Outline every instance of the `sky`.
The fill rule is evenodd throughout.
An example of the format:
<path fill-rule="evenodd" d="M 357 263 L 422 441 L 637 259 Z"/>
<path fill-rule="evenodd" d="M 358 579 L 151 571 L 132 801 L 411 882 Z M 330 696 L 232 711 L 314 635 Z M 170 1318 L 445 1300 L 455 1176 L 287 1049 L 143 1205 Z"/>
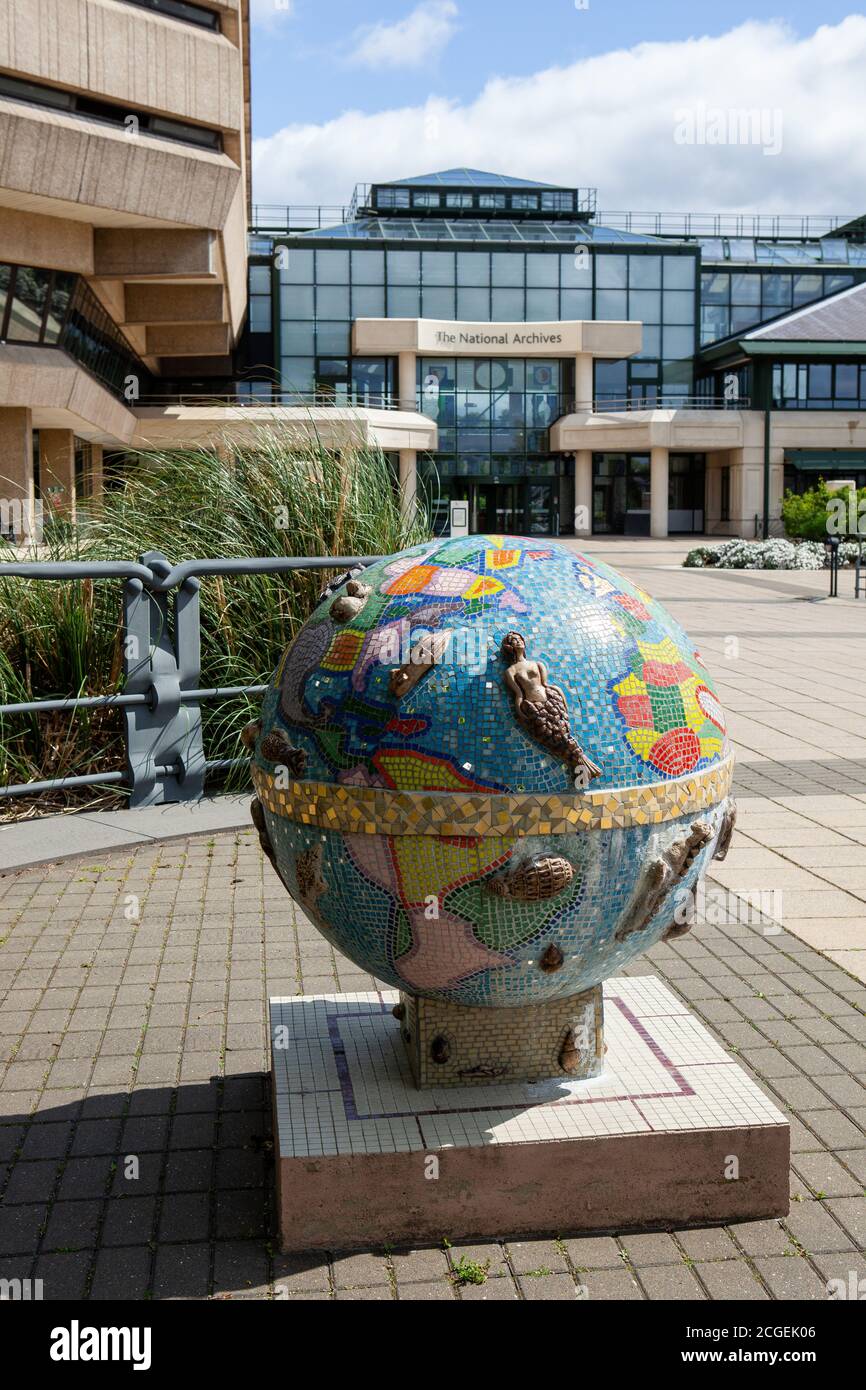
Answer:
<path fill-rule="evenodd" d="M 368 0 L 363 8 L 347 0 L 251 0 L 254 198 L 261 203 L 344 204 L 357 183 L 393 179 L 464 165 L 570 186 L 597 187 L 600 209 L 624 210 L 801 212 L 854 215 L 866 212 L 866 16 L 835 0 L 789 0 L 784 8 L 758 0 L 704 4 L 679 0 Z"/>

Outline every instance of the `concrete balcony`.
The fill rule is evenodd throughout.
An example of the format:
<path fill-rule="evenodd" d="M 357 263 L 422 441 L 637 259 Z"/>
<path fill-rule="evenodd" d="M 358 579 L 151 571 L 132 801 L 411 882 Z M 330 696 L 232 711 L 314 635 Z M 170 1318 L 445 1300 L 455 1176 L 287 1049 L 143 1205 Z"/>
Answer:
<path fill-rule="evenodd" d="M 229 436 L 233 442 L 253 444 L 265 431 L 274 430 L 300 444 L 319 443 L 326 449 L 379 448 L 387 452 L 434 451 L 438 444 L 436 423 L 411 410 L 326 404 L 244 405 L 216 402 L 203 397 L 199 403 L 188 398 L 185 403 L 137 406 L 135 412 L 134 446 L 142 449 L 217 446 Z"/>
<path fill-rule="evenodd" d="M 8 18 L 0 27 L 0 69 L 44 83 L 154 112 L 238 133 L 243 127 L 242 55 L 237 45 L 227 37 L 118 0 L 7 0 Z"/>

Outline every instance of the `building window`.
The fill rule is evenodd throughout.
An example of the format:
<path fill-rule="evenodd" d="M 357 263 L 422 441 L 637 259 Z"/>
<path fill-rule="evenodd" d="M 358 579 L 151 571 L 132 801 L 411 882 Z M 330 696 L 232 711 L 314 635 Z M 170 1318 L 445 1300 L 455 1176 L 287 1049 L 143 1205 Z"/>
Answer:
<path fill-rule="evenodd" d="M 866 408 L 866 363 L 817 363 L 775 362 L 772 373 L 772 405 L 778 409 L 839 409 Z"/>
<path fill-rule="evenodd" d="M 218 151 L 222 150 L 222 138 L 219 131 L 182 121 L 169 119 L 103 100 L 0 74 L 0 95 L 43 108 L 62 110 L 71 115 L 92 121 L 105 123 L 128 130 L 130 121 L 137 122 L 136 129 L 148 135 Z"/>
<path fill-rule="evenodd" d="M 541 206 L 543 211 L 558 212 L 574 212 L 574 192 L 562 190 L 564 191 L 552 191 L 541 193 Z"/>
<path fill-rule="evenodd" d="M 125 0 L 126 3 L 154 11 L 159 14 L 193 24 L 214 31 L 219 31 L 219 17 L 215 12 L 184 0 Z"/>
<path fill-rule="evenodd" d="M 376 192 L 376 206 L 381 209 L 400 208 L 410 208 L 410 190 L 406 188 L 379 188 Z"/>

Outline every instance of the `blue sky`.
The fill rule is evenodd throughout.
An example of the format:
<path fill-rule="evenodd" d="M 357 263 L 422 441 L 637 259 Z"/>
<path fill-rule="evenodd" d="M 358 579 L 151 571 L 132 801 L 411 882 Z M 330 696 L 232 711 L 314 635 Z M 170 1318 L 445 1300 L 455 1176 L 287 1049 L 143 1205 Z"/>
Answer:
<path fill-rule="evenodd" d="M 699 5 L 678 0 L 369 0 L 365 8 L 345 0 L 251 0 L 256 197 L 266 201 L 344 201 L 356 180 L 396 177 L 465 162 L 540 178 L 600 185 L 602 206 L 634 206 L 707 208 L 760 206 L 822 211 L 830 197 L 835 212 L 856 206 L 864 180 L 862 74 L 866 57 L 866 19 L 845 2 L 788 0 L 782 15 L 777 4 L 748 0 Z M 718 110 L 758 108 L 785 133 L 771 153 L 760 137 L 735 150 L 730 140 L 698 151 L 672 136 L 678 111 L 691 110 L 706 127 Z"/>

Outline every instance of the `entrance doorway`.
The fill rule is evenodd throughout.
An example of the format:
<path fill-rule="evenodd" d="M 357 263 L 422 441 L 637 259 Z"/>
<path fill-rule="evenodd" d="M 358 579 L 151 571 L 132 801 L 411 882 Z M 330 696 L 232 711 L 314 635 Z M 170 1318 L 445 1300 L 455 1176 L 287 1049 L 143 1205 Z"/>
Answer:
<path fill-rule="evenodd" d="M 550 481 L 519 481 L 506 483 L 472 483 L 472 530 L 477 533 L 546 536 L 559 535 L 558 498 L 558 484 Z"/>
<path fill-rule="evenodd" d="M 470 529 L 473 534 L 544 536 L 555 536 L 560 534 L 559 505 L 559 480 L 521 480 L 499 483 L 452 480 L 443 480 L 441 493 L 433 504 L 435 534 L 443 534 L 448 530 L 450 500 L 466 500 L 470 509 Z"/>
<path fill-rule="evenodd" d="M 704 530 L 705 470 L 705 454 L 677 454 L 671 453 L 669 459 L 669 511 L 668 524 L 670 533 L 687 534 L 701 534 Z"/>
<path fill-rule="evenodd" d="M 593 532 L 597 534 L 650 534 L 650 454 L 600 453 L 593 456 Z"/>

